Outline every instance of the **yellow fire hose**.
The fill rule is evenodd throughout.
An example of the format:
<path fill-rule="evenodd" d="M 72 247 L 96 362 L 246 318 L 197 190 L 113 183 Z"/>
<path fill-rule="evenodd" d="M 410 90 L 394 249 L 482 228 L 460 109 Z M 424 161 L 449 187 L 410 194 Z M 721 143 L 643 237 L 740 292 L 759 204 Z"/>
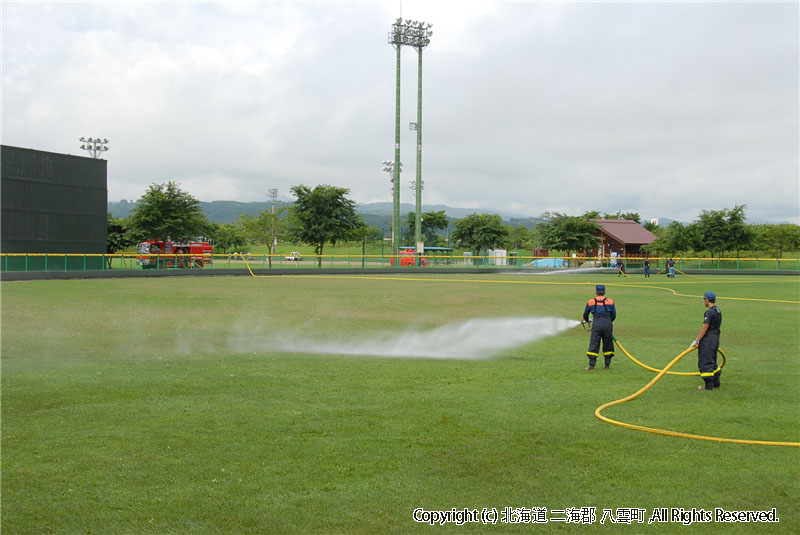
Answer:
<path fill-rule="evenodd" d="M 712 441 L 777 446 L 787 446 L 800 447 L 800 443 L 794 442 L 756 441 L 752 440 L 732 439 L 691 434 L 664 430 L 620 422 L 603 416 L 601 412 L 608 407 L 633 400 L 649 389 L 666 374 L 690 376 L 700 376 L 699 372 L 672 372 L 668 371 L 680 360 L 698 347 L 695 346 L 686 350 L 680 354 L 662 370 L 645 365 L 636 359 L 622 346 L 615 336 L 614 340 L 626 356 L 638 365 L 650 371 L 657 372 L 656 377 L 638 391 L 624 398 L 604 404 L 597 408 L 595 412 L 596 417 L 605 422 L 635 430 L 648 432 L 670 436 Z M 253 277 L 264 277 L 254 273 L 246 259 L 241 255 L 235 255 L 241 257 Z M 723 361 L 720 368 L 724 367 L 726 360 L 726 354 L 719 348 L 718 352 L 722 355 Z"/>
<path fill-rule="evenodd" d="M 677 375 L 699 376 L 699 372 L 669 372 L 671 368 L 686 355 L 695 350 L 697 345 L 685 350 L 677 356 L 662 370 L 650 367 L 638 361 L 614 338 L 617 344 L 623 352 L 627 356 L 638 365 L 644 368 L 657 373 L 656 377 L 638 391 L 626 397 L 602 405 L 596 409 L 595 416 L 605 422 L 635 430 L 670 436 L 702 440 L 760 445 L 800 447 L 800 442 L 785 442 L 752 440 L 734 439 L 692 434 L 647 427 L 617 421 L 604 416 L 600 413 L 606 408 L 633 400 L 648 390 L 666 374 Z M 723 358 L 722 368 L 726 361 L 726 354 L 719 348 L 719 352 Z"/>
<path fill-rule="evenodd" d="M 615 336 L 613 337 L 614 341 L 623 353 L 635 363 L 641 367 L 653 372 L 658 373 L 663 371 L 647 365 L 639 361 L 628 352 Z M 671 375 L 694 376 L 700 376 L 700 372 L 679 372 L 667 371 L 666 374 Z M 725 366 L 727 358 L 725 353 L 720 349 L 717 350 L 722 356 L 722 363 L 720 366 L 720 370 Z M 695 349 L 696 348 L 691 348 L 683 353 L 686 354 Z M 670 365 L 666 368 L 669 369 Z"/>

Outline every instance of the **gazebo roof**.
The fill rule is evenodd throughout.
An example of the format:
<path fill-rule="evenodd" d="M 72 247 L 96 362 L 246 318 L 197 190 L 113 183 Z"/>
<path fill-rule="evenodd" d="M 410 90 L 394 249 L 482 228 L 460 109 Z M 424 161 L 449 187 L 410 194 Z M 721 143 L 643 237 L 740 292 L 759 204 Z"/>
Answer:
<path fill-rule="evenodd" d="M 644 245 L 649 244 L 656 240 L 656 236 L 654 235 L 638 223 L 630 220 L 614 220 L 598 219 L 593 221 L 597 223 L 603 233 L 623 244 L 633 244 Z"/>

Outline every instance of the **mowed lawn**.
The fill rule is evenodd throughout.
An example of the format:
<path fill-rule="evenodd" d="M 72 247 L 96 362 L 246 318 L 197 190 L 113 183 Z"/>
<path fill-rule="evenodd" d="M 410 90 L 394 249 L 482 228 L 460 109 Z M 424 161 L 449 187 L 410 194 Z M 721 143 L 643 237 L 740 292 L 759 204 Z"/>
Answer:
<path fill-rule="evenodd" d="M 728 356 L 720 390 L 700 393 L 698 377 L 666 376 L 637 400 L 607 409 L 604 415 L 625 422 L 682 432 L 752 440 L 800 441 L 800 281 L 799 277 L 731 276 L 622 278 L 612 275 L 431 275 L 407 270 L 398 275 L 306 277 L 297 276 L 2 282 L 2 528 L 4 533 L 326 533 L 487 532 L 766 533 L 800 532 L 800 448 L 709 442 L 644 433 L 601 422 L 593 414 L 599 405 L 634 393 L 654 377 L 618 352 L 610 371 L 585 372 L 588 334 L 581 326 L 477 360 L 410 358 L 289 352 L 292 342 L 380 340 L 477 318 L 561 317 L 578 320 L 596 282 L 605 283 L 619 310 L 614 334 L 637 359 L 660 368 L 690 345 L 702 323 L 704 291 L 716 291 L 723 314 L 722 345 Z M 413 520 L 417 508 L 433 511 L 520 508 L 545 514 L 549 523 L 450 524 L 433 526 Z M 648 523 L 655 508 L 744 511 L 777 510 L 778 523 Z M 564 522 L 570 508 L 596 514 L 594 522 Z M 453 335 L 431 343 L 459 352 L 463 342 Z M 675 369 L 696 372 L 696 353 L 689 354 Z M 624 525 L 636 509 L 645 522 Z"/>

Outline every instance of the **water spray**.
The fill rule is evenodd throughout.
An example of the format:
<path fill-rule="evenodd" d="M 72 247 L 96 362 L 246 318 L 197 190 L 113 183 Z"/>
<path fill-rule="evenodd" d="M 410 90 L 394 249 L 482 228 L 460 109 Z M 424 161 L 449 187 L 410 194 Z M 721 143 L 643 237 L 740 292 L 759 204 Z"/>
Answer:
<path fill-rule="evenodd" d="M 409 328 L 403 331 L 383 331 L 375 333 L 350 335 L 342 334 L 320 338 L 306 332 L 302 334 L 284 332 L 278 337 L 266 337 L 251 326 L 241 329 L 232 337 L 231 344 L 237 351 L 306 353 L 344 355 L 356 355 L 403 358 L 421 358 L 467 360 L 482 360 L 491 358 L 507 350 L 562 333 L 576 326 L 579 321 L 557 317 L 502 317 L 498 318 L 479 318 L 447 324 L 430 329 L 419 329 Z"/>

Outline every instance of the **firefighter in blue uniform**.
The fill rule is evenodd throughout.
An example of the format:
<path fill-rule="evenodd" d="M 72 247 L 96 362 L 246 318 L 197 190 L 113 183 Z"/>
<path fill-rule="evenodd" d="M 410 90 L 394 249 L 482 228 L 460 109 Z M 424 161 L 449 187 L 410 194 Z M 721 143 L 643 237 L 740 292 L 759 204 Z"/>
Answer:
<path fill-rule="evenodd" d="M 583 322 L 589 321 L 589 313 L 593 315 L 590 343 L 586 354 L 589 360 L 589 365 L 586 369 L 590 371 L 594 370 L 599 353 L 600 346 L 602 340 L 605 370 L 609 369 L 611 360 L 614 355 L 613 322 L 616 318 L 616 311 L 613 299 L 605 297 L 605 286 L 598 284 L 596 288 L 596 296 L 588 301 L 583 313 Z"/>
<path fill-rule="evenodd" d="M 714 293 L 709 291 L 704 294 L 704 304 L 706 308 L 704 315 L 703 324 L 700 331 L 690 347 L 698 346 L 698 369 L 705 384 L 697 388 L 701 390 L 710 390 L 721 387 L 720 381 L 721 368 L 717 366 L 717 353 L 719 346 L 720 330 L 722 319 L 722 313 L 715 303 L 716 297 Z"/>

